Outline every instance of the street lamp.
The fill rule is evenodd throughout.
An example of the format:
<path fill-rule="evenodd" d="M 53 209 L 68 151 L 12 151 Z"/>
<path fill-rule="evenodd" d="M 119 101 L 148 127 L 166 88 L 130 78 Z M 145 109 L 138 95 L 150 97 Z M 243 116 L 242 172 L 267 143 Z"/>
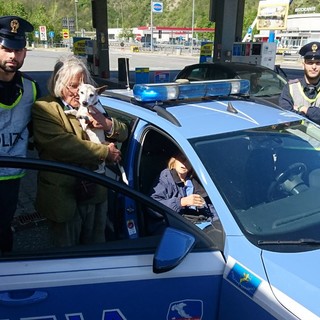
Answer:
<path fill-rule="evenodd" d="M 76 33 L 78 30 L 78 18 L 77 9 L 78 1 L 80 0 L 75 0 L 75 13 L 76 27 Z"/>
<path fill-rule="evenodd" d="M 194 28 L 194 18 L 195 4 L 195 0 L 193 0 L 192 7 L 192 30 L 191 34 L 192 32 L 191 43 L 191 55 L 193 55 L 193 44 Z"/>
<path fill-rule="evenodd" d="M 151 0 L 151 22 L 150 20 L 151 28 L 151 33 L 150 46 L 150 50 L 153 51 L 153 1 Z"/>

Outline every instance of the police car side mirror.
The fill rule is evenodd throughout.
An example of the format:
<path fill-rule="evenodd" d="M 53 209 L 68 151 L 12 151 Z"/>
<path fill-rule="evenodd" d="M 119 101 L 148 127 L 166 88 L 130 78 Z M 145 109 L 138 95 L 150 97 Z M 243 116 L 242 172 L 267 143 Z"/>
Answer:
<path fill-rule="evenodd" d="M 195 239 L 193 235 L 184 232 L 170 227 L 168 227 L 164 232 L 162 238 L 154 256 L 153 263 L 153 273 L 161 273 L 166 272 L 171 270 L 181 263 L 186 256 L 192 249 L 195 243 Z"/>

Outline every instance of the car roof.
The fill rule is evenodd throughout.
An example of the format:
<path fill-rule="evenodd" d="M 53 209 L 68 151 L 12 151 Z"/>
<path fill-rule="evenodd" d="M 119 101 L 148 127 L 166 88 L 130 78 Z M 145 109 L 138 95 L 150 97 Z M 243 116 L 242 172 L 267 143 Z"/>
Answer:
<path fill-rule="evenodd" d="M 270 69 L 260 65 L 252 64 L 237 62 L 206 62 L 204 63 L 199 63 L 186 66 L 184 69 L 191 68 L 204 68 L 220 66 L 234 72 L 241 71 L 251 72 L 264 71 L 268 70 L 269 71 L 274 71 Z"/>
<path fill-rule="evenodd" d="M 177 105 L 166 109 L 181 123 L 179 129 L 186 138 L 192 138 L 196 137 L 226 133 L 235 131 L 251 129 L 267 126 L 280 123 L 284 123 L 300 119 L 298 115 L 265 105 L 246 100 L 228 100 L 224 101 L 216 101 L 196 103 L 190 103 L 182 105 Z"/>
<path fill-rule="evenodd" d="M 247 97 L 227 96 L 220 96 L 216 98 L 200 99 L 187 99 L 168 101 L 161 103 L 159 101 L 146 104 L 140 103 L 134 99 L 133 90 L 107 90 L 105 94 L 109 97 L 102 101 L 104 105 L 125 110 L 132 114 L 168 131 L 173 130 L 178 131 L 187 139 L 203 136 L 226 133 L 236 131 L 256 128 L 298 120 L 304 118 L 294 113 L 280 109 L 282 108 L 257 103 Z M 193 82 L 197 84 L 208 83 L 217 83 L 233 81 L 248 81 L 246 80 L 226 80 L 222 81 Z M 125 108 L 121 100 L 129 102 Z M 116 103 L 114 97 L 121 101 Z"/>

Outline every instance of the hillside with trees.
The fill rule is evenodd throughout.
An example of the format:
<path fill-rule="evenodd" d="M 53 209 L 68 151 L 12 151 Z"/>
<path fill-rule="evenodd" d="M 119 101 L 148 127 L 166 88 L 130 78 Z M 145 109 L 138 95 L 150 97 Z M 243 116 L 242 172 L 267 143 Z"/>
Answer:
<path fill-rule="evenodd" d="M 40 25 L 45 25 L 47 29 L 55 32 L 55 42 L 61 41 L 62 21 L 63 18 L 74 18 L 77 11 L 78 30 L 94 31 L 92 24 L 91 0 L 0 0 L 0 15 L 18 15 L 27 19 L 34 25 L 37 30 Z M 194 1 L 194 27 L 214 27 L 214 23 L 209 21 L 209 14 L 210 0 L 168 0 L 163 0 L 164 13 L 160 14 L 153 14 L 153 26 L 192 27 L 192 17 L 193 1 Z M 150 25 L 151 7 L 151 0 L 106 0 L 108 9 L 108 27 L 129 29 L 134 27 Z M 245 12 L 243 32 L 245 34 L 247 29 L 253 21 L 257 12 L 259 0 L 246 0 L 245 5 Z M 320 12 L 320 5 L 319 0 L 293 0 L 289 13 L 293 15 L 295 8 L 303 7 L 316 7 L 316 12 Z"/>

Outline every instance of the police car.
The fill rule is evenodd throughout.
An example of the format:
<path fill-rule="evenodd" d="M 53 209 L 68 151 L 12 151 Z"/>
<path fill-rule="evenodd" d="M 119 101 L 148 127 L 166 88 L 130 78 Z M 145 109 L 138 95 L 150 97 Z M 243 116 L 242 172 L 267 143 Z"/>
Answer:
<path fill-rule="evenodd" d="M 35 319 L 75 320 L 94 319 L 157 319 L 162 320 L 205 319 L 318 319 L 320 315 L 320 279 L 318 270 L 320 258 L 320 127 L 300 116 L 274 107 L 253 102 L 248 95 L 249 83 L 246 79 L 198 82 L 159 84 L 136 84 L 132 90 L 107 90 L 100 99 L 110 115 L 120 118 L 127 123 L 131 131 L 129 139 L 121 145 L 124 173 L 111 166 L 107 177 L 67 165 L 32 159 L 1 158 L 0 166 L 16 166 L 34 170 L 51 170 L 87 178 L 106 186 L 110 189 L 109 207 L 115 233 L 102 244 L 63 248 L 50 247 L 46 245 L 45 221 L 38 221 L 27 228 L 16 225 L 15 248 L 11 254 L 0 257 L 0 320 Z M 181 150 L 189 161 L 214 206 L 217 215 L 211 220 L 190 221 L 148 197 L 150 186 L 163 168 L 174 150 Z M 34 236 L 35 240 L 30 246 L 25 244 Z"/>

